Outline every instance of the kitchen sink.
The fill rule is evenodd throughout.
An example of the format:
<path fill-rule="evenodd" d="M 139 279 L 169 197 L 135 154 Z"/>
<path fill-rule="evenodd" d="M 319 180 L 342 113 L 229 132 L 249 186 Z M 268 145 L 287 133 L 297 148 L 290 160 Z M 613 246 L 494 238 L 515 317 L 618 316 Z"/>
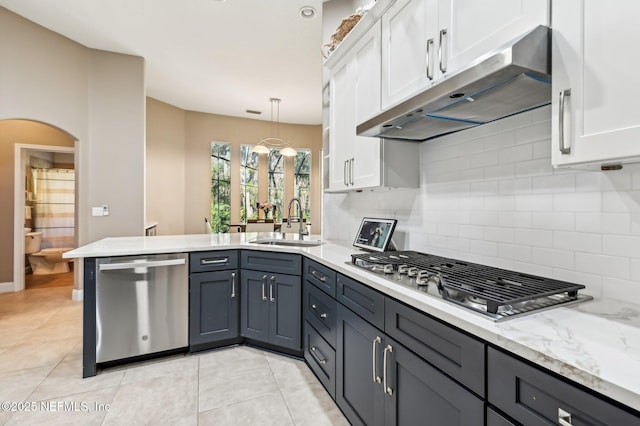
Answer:
<path fill-rule="evenodd" d="M 300 247 L 312 247 L 321 245 L 326 242 L 319 240 L 290 240 L 274 238 L 263 238 L 249 241 L 249 243 L 265 245 L 293 246 Z"/>

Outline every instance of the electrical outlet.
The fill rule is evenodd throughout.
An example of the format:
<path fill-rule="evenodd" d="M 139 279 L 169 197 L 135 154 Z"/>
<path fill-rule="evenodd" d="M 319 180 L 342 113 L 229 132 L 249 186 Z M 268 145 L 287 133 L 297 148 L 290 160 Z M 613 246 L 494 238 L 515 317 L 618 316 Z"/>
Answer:
<path fill-rule="evenodd" d="M 103 208 L 101 207 L 93 207 L 92 210 L 92 216 L 97 217 L 103 216 Z"/>

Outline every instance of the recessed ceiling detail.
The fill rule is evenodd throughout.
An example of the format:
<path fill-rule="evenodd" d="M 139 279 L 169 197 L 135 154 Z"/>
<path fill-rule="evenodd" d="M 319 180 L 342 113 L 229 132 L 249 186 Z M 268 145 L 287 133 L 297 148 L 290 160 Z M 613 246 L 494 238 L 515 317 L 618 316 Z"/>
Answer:
<path fill-rule="evenodd" d="M 317 13 L 316 9 L 310 6 L 304 6 L 300 9 L 299 14 L 302 18 L 309 19 L 310 19 L 315 17 Z"/>

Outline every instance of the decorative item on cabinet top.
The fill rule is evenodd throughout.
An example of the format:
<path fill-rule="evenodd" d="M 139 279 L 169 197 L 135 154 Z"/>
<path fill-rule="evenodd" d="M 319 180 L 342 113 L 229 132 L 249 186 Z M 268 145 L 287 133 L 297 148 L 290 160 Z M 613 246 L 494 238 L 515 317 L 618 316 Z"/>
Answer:
<path fill-rule="evenodd" d="M 323 57 L 327 59 L 330 55 L 349 33 L 361 19 L 372 7 L 377 2 L 374 0 L 366 5 L 359 7 L 354 14 L 342 19 L 335 32 L 331 36 L 329 42 L 323 45 L 322 52 Z"/>

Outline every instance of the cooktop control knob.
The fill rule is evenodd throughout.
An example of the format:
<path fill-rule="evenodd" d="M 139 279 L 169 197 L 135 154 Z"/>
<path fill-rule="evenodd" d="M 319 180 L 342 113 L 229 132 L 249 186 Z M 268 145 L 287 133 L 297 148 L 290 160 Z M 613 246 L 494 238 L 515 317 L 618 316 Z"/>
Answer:
<path fill-rule="evenodd" d="M 417 273 L 416 280 L 416 284 L 421 285 L 428 285 L 429 281 L 429 272 L 425 270 L 421 270 Z"/>
<path fill-rule="evenodd" d="M 392 274 L 394 271 L 393 264 L 386 264 L 383 266 L 383 270 L 384 274 Z"/>
<path fill-rule="evenodd" d="M 409 267 L 407 264 L 402 264 L 398 266 L 398 273 L 402 275 L 403 274 L 407 274 Z"/>
<path fill-rule="evenodd" d="M 407 275 L 410 277 L 414 277 L 416 276 L 418 272 L 418 268 L 416 267 L 409 267 L 407 271 Z"/>

